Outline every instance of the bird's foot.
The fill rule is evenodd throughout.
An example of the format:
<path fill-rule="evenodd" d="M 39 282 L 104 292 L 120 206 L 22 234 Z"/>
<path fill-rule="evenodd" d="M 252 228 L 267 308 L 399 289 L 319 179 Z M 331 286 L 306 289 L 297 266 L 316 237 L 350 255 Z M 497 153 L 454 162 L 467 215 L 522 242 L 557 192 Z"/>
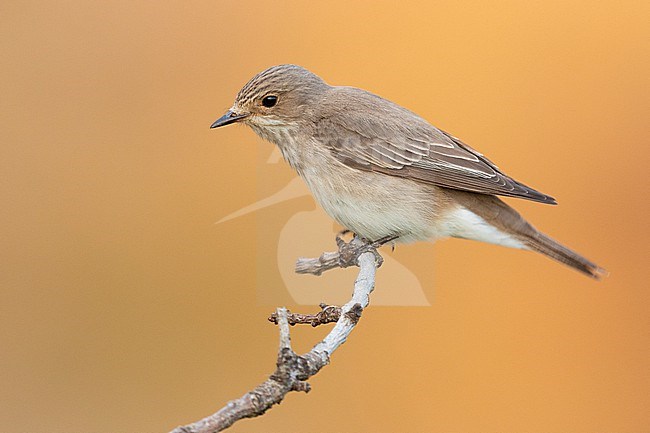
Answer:
<path fill-rule="evenodd" d="M 345 230 L 336 235 L 336 241 L 338 248 L 338 252 L 326 252 L 317 258 L 301 258 L 297 260 L 295 271 L 301 274 L 307 274 L 320 275 L 325 271 L 336 268 L 344 268 L 352 266 L 358 266 L 358 258 L 363 254 L 367 252 L 372 252 L 376 259 L 377 268 L 382 265 L 383 259 L 377 251 L 378 248 L 397 239 L 397 235 L 387 236 L 375 241 L 371 241 L 362 238 L 356 235 L 347 243 L 342 237 L 352 232 Z"/>
<path fill-rule="evenodd" d="M 355 234 L 353 239 L 347 243 L 339 236 L 342 232 L 336 237 L 336 241 L 339 248 L 339 266 L 343 268 L 351 266 L 358 266 L 358 258 L 363 254 L 367 252 L 371 252 L 374 254 L 377 266 L 378 268 L 382 265 L 384 260 L 382 256 L 377 252 L 377 248 L 395 240 L 398 236 L 394 235 L 386 236 L 375 241 L 371 241 L 367 239 L 362 238 Z"/>
<path fill-rule="evenodd" d="M 352 233 L 353 237 L 353 239 L 357 237 L 358 236 L 351 231 L 352 230 L 344 229 L 337 233 L 336 237 L 335 238 L 336 243 L 339 248 L 340 249 L 346 242 L 344 238 L 347 235 Z"/>

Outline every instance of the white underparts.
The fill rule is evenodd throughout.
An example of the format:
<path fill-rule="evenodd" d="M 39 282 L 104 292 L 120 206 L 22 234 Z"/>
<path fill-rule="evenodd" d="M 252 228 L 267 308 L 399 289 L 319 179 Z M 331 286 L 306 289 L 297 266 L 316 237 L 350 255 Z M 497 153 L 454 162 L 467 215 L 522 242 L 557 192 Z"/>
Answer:
<path fill-rule="evenodd" d="M 474 213 L 463 207 L 459 207 L 447 215 L 444 222 L 444 226 L 449 236 L 480 241 L 517 249 L 528 249 L 527 246 L 513 236 L 498 229 L 484 220 L 484 219 Z"/>

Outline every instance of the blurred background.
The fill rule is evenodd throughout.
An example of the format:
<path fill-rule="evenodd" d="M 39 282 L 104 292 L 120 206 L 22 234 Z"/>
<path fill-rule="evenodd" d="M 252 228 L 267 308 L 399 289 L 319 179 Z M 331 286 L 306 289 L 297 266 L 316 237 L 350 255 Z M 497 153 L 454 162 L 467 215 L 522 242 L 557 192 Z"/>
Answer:
<path fill-rule="evenodd" d="M 645 432 L 650 424 L 650 294 L 648 287 L 648 190 L 650 91 L 650 7 L 643 1 L 356 2 L 114 1 L 7 1 L 0 4 L 0 243 L 0 432 L 99 433 L 163 432 L 206 416 L 261 382 L 274 370 L 278 331 L 265 320 L 277 304 L 312 312 L 286 293 L 274 253 L 281 232 L 296 212 L 316 209 L 311 197 L 302 195 L 218 225 L 220 219 L 284 188 L 296 175 L 283 163 L 274 163 L 273 148 L 242 126 L 209 131 L 208 125 L 229 108 L 239 88 L 258 71 L 281 62 L 302 64 L 332 84 L 360 86 L 405 106 L 483 152 L 510 175 L 559 199 L 556 207 L 509 199 L 533 224 L 610 270 L 610 277 L 599 283 L 538 255 L 460 240 L 398 247 L 391 255 L 417 276 L 429 307 L 376 306 L 369 308 L 348 343 L 335 353 L 332 364 L 311 380 L 313 391 L 308 395 L 294 393 L 261 418 L 238 422 L 230 432 L 333 431 L 384 432 Z M 332 248 L 335 225 L 326 223 L 311 239 L 302 233 L 284 247 L 288 257 L 313 256 Z M 328 329 L 292 329 L 296 350 L 307 351 Z M 315 277 L 302 277 L 325 303 L 341 300 Z M 355 271 L 347 271 L 343 297 L 349 292 Z M 385 288 L 380 271 L 375 294 Z"/>

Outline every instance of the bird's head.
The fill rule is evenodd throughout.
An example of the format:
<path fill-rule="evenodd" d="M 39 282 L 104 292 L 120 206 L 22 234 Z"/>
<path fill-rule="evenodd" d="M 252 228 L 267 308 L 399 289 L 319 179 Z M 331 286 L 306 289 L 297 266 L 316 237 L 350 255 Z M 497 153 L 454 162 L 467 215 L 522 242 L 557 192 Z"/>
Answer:
<path fill-rule="evenodd" d="M 287 64 L 271 67 L 254 76 L 239 92 L 232 107 L 221 117 L 212 124 L 211 129 L 237 122 L 241 122 L 250 126 L 257 132 L 265 135 L 277 128 L 297 127 L 306 117 L 307 112 L 313 109 L 313 102 L 319 98 L 329 87 L 320 77 L 299 66 Z"/>

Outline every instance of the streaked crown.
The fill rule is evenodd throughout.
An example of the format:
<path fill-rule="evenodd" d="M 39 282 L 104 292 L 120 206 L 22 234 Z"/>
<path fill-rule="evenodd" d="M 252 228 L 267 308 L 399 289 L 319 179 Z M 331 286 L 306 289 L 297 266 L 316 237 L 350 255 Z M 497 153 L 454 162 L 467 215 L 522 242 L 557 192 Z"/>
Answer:
<path fill-rule="evenodd" d="M 271 67 L 255 75 L 238 93 L 236 99 L 238 105 L 245 106 L 269 93 L 284 93 L 303 88 L 306 90 L 310 89 L 326 87 L 327 85 L 321 78 L 302 67 L 291 64 L 284 64 Z"/>

